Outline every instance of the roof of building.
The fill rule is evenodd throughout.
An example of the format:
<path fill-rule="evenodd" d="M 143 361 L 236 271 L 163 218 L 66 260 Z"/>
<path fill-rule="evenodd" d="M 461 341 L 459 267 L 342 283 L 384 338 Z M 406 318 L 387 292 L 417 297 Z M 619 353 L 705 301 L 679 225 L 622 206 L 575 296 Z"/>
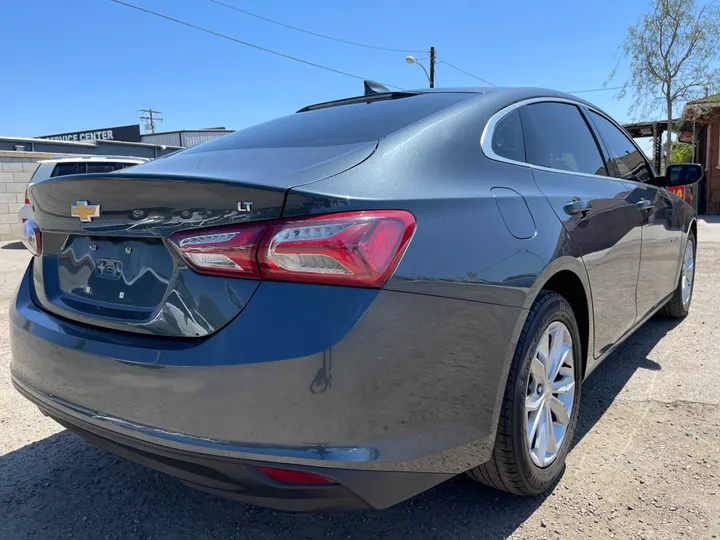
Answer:
<path fill-rule="evenodd" d="M 655 129 L 657 129 L 659 135 L 667 129 L 667 120 L 664 121 L 660 120 L 650 121 L 622 124 L 623 128 L 634 138 L 645 137 L 652 137 Z M 673 123 L 673 129 L 676 130 L 682 119 L 675 119 L 671 122 Z"/>
<path fill-rule="evenodd" d="M 216 132 L 222 132 L 231 133 L 235 131 L 224 127 L 213 127 L 215 128 L 195 129 L 191 129 L 168 131 L 163 132 L 147 133 L 141 135 L 142 137 L 156 135 L 161 135 L 183 133 L 193 133 Z"/>

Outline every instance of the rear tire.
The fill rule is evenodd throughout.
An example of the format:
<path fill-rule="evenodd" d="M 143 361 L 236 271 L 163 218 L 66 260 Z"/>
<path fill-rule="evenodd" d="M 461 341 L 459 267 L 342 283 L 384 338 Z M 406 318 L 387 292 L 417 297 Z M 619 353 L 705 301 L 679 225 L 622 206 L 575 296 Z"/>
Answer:
<path fill-rule="evenodd" d="M 694 284 L 696 247 L 695 235 L 690 230 L 685 248 L 682 253 L 680 277 L 673 295 L 666 305 L 661 309 L 661 314 L 667 317 L 682 319 L 688 315 L 692 299 Z"/>
<path fill-rule="evenodd" d="M 489 461 L 466 472 L 471 478 L 490 487 L 520 495 L 536 495 L 548 489 L 561 475 L 567 454 L 572 444 L 579 409 L 582 372 L 582 347 L 577 323 L 571 307 L 563 297 L 555 292 L 542 290 L 529 313 L 518 342 L 508 377 L 492 455 Z M 557 376 L 542 380 L 542 373 L 537 381 L 538 362 L 544 346 L 545 340 L 551 345 L 547 357 L 553 357 L 552 342 L 566 345 L 569 339 L 572 350 L 563 355 Z M 541 453 L 541 426 L 533 433 L 527 426 L 539 426 L 537 419 L 549 418 L 549 428 L 543 432 L 555 438 L 556 429 L 564 430 L 559 446 L 556 439 L 552 444 L 555 448 L 554 455 L 546 453 L 551 444 L 546 445 L 545 456 L 550 456 L 549 462 L 538 457 Z M 570 404 L 570 412 L 564 416 L 556 414 L 560 406 L 552 399 L 557 388 L 561 388 L 569 373 L 573 372 L 572 397 L 568 391 L 556 395 Z M 554 363 L 548 360 L 546 371 L 554 371 Z M 531 410 L 535 403 L 544 402 L 537 411 Z M 562 335 L 564 339 L 554 339 L 552 335 Z M 544 410 L 548 416 L 542 416 Z M 543 389 L 540 384 L 547 384 Z"/>

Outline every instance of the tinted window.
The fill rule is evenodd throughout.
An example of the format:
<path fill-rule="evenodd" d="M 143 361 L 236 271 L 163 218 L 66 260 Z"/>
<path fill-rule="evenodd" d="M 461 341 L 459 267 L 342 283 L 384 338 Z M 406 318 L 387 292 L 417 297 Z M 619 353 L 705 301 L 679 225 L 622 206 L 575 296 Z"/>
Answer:
<path fill-rule="evenodd" d="M 108 162 L 87 162 L 87 173 L 105 173 L 112 172 L 116 170 L 121 169 L 124 164 Z"/>
<path fill-rule="evenodd" d="M 187 153 L 253 148 L 305 147 L 348 144 L 375 141 L 446 108 L 477 95 L 466 93 L 438 93 L 341 105 L 294 114 L 241 130 L 185 151 Z"/>
<path fill-rule="evenodd" d="M 116 166 L 116 170 L 119 170 L 137 165 L 137 163 L 117 163 Z"/>
<path fill-rule="evenodd" d="M 533 104 L 521 108 L 522 127 L 524 135 L 527 158 L 528 163 L 550 168 L 596 175 L 607 175 L 604 163 L 594 138 L 578 108 L 569 104 L 548 102 Z"/>
<path fill-rule="evenodd" d="M 590 115 L 606 147 L 609 154 L 610 161 L 614 167 L 616 176 L 625 179 L 643 182 L 647 181 L 653 176 L 640 150 L 636 148 L 626 135 L 607 119 L 600 115 L 591 111 Z"/>
<path fill-rule="evenodd" d="M 56 165 L 52 172 L 51 177 L 68 175 L 85 173 L 85 163 L 79 163 L 60 163 Z"/>
<path fill-rule="evenodd" d="M 499 121 L 495 128 L 492 143 L 492 150 L 499 156 L 516 161 L 524 162 L 526 157 L 522 130 L 520 121 L 519 112 L 516 110 Z"/>

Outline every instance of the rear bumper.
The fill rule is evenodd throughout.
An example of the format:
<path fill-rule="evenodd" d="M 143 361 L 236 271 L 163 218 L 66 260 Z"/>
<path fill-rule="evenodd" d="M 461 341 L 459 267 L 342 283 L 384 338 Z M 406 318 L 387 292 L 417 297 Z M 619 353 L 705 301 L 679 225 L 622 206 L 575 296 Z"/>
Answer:
<path fill-rule="evenodd" d="M 293 485 L 276 482 L 256 470 L 258 466 L 278 466 L 272 463 L 201 453 L 193 450 L 174 448 L 140 439 L 115 429 L 108 429 L 81 417 L 74 411 L 32 390 L 14 378 L 13 384 L 21 394 L 39 407 L 42 412 L 73 432 L 99 447 L 145 466 L 176 477 L 191 487 L 227 498 L 280 510 L 297 512 L 385 508 L 427 489 L 453 476 L 449 474 L 350 470 L 320 467 L 295 466 L 283 467 L 322 475 L 336 483 L 325 485 Z"/>
<path fill-rule="evenodd" d="M 100 329 L 61 319 L 38 308 L 33 301 L 31 280 L 26 272 L 10 312 L 11 374 L 20 390 L 50 416 L 106 448 L 176 476 L 196 486 L 266 506 L 299 510 L 338 507 L 331 500 L 356 501 L 341 507 L 386 507 L 489 459 L 510 355 L 525 314 L 516 308 L 389 291 L 262 282 L 252 300 L 236 319 L 211 337 L 200 340 L 162 339 Z M 340 486 L 330 487 L 328 501 L 291 506 L 264 499 L 263 491 L 245 489 L 257 476 L 247 464 L 264 464 L 315 471 L 339 481 Z M 214 485 L 219 473 L 229 486 Z M 350 495 L 333 491 L 343 487 Z"/>

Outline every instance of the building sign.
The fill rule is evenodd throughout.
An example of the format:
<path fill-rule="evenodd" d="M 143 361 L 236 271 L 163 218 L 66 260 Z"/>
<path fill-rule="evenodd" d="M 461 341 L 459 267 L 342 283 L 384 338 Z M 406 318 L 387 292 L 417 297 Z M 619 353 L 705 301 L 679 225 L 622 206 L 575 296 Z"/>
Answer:
<path fill-rule="evenodd" d="M 141 142 L 140 129 L 139 123 L 134 125 L 130 125 L 106 128 L 102 129 L 42 136 L 38 138 L 63 141 L 78 142 L 89 142 L 97 140 L 133 142 Z"/>

